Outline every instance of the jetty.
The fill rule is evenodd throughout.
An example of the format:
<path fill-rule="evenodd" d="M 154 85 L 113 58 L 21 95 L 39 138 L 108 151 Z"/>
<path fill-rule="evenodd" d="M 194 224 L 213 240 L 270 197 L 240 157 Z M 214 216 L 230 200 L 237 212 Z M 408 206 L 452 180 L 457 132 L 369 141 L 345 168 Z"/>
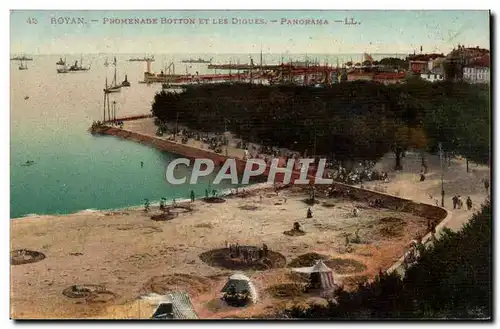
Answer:
<path fill-rule="evenodd" d="M 152 115 L 144 115 L 125 117 L 114 119 L 112 115 L 108 116 L 108 120 L 101 123 L 97 126 L 93 125 L 90 130 L 94 134 L 108 135 L 120 137 L 124 139 L 155 147 L 159 150 L 176 154 L 191 159 L 209 159 L 214 161 L 215 166 L 221 168 L 227 159 L 235 159 L 237 171 L 239 176 L 243 174 L 248 162 L 251 163 L 254 159 L 246 159 L 232 155 L 225 155 L 206 148 L 202 148 L 191 145 L 184 144 L 179 140 L 169 140 L 163 137 L 153 135 L 141 132 L 124 129 L 119 123 L 126 121 L 130 121 L 147 118 L 152 118 Z M 267 178 L 270 173 L 271 165 L 269 162 L 266 167 L 265 171 L 260 175 L 253 178 L 259 180 Z M 285 173 L 277 171 L 274 182 L 279 183 L 284 183 Z M 312 164 L 307 175 L 309 179 L 315 181 L 316 169 Z M 300 177 L 301 172 L 296 166 L 291 175 L 292 182 Z M 279 158 L 279 166 L 285 168 L 286 164 L 285 157 Z M 255 161 L 251 166 L 252 170 L 257 170 L 259 166 Z"/>

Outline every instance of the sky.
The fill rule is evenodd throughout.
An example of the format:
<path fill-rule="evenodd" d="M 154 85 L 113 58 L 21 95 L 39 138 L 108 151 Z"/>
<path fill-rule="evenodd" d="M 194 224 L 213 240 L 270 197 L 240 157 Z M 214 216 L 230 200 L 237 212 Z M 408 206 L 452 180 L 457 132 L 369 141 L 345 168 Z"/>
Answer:
<path fill-rule="evenodd" d="M 184 53 L 202 54 L 207 53 L 260 53 L 280 53 L 357 54 L 361 53 L 400 54 L 419 52 L 421 45 L 424 53 L 447 53 L 459 44 L 489 49 L 490 29 L 488 11 L 344 11 L 153 11 L 57 11 L 17 10 L 10 13 L 11 54 L 34 54 L 131 53 L 153 54 Z M 157 19 L 156 24 L 135 24 L 109 23 L 112 19 Z M 193 19 L 195 24 L 162 24 L 162 19 Z M 324 24 L 287 24 L 292 19 L 303 20 L 311 19 Z M 262 24 L 233 24 L 244 19 L 256 21 Z M 358 24 L 345 24 L 346 20 Z"/>

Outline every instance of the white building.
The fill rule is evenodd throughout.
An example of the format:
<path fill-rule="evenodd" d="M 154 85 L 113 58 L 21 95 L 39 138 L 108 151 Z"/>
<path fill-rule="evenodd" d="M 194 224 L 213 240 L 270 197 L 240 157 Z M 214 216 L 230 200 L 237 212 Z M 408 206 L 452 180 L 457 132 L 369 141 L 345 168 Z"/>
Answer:
<path fill-rule="evenodd" d="M 426 72 L 428 73 L 421 73 L 420 76 L 423 79 L 427 81 L 432 82 L 440 81 L 444 80 L 444 76 L 441 74 L 430 72 Z"/>
<path fill-rule="evenodd" d="M 463 80 L 470 83 L 489 83 L 490 81 L 490 71 L 489 67 L 474 66 L 472 67 L 464 67 L 463 70 Z"/>

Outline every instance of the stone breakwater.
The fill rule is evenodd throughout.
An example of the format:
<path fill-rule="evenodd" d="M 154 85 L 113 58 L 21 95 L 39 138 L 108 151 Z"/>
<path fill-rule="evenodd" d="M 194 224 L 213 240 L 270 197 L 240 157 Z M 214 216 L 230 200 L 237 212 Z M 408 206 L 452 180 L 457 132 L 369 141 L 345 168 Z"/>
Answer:
<path fill-rule="evenodd" d="M 216 166 L 222 166 L 225 162 L 230 157 L 207 150 L 198 148 L 157 137 L 127 130 L 115 127 L 106 126 L 102 126 L 95 129 L 94 133 L 116 136 L 143 144 L 152 146 L 161 151 L 164 151 L 172 153 L 191 159 L 209 159 L 213 161 Z M 238 175 L 242 175 L 247 165 L 247 161 L 239 158 L 234 158 L 236 162 L 236 166 Z M 284 181 L 284 173 L 280 173 L 278 172 L 275 177 L 274 183 L 280 183 Z M 291 175 L 291 180 L 292 182 L 300 177 L 300 170 L 294 170 Z M 308 173 L 308 178 L 313 181 L 316 173 L 316 172 L 312 165 Z M 259 175 L 259 177 L 264 178 L 268 176 L 270 169 L 270 165 L 268 165 L 263 174 Z M 256 170 L 258 168 L 258 164 L 252 164 L 252 170 Z"/>

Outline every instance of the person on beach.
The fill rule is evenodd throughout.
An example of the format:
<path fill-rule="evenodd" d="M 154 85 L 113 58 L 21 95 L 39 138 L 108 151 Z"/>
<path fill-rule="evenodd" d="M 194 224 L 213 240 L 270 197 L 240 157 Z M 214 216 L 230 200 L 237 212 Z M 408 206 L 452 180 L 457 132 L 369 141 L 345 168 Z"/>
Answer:
<path fill-rule="evenodd" d="M 193 190 L 191 190 L 190 194 L 191 202 L 194 202 L 195 200 L 195 194 Z"/>
<path fill-rule="evenodd" d="M 307 218 L 312 218 L 313 217 L 311 208 L 308 208 L 307 213 Z"/>
<path fill-rule="evenodd" d="M 357 207 L 354 207 L 353 211 L 353 215 L 354 217 L 358 217 L 359 211 Z"/>
<path fill-rule="evenodd" d="M 453 205 L 453 209 L 456 209 L 457 207 L 458 201 L 458 197 L 456 196 L 455 195 L 452 199 Z"/>
<path fill-rule="evenodd" d="M 484 182 L 484 186 L 487 193 L 490 185 L 489 182 L 489 181 L 490 180 L 485 179 Z"/>
<path fill-rule="evenodd" d="M 235 248 L 236 253 L 236 257 L 239 257 L 240 255 L 240 247 L 238 243 L 236 243 Z"/>
<path fill-rule="evenodd" d="M 205 189 L 205 197 L 208 198 L 209 198 L 209 194 L 208 189 Z"/>
<path fill-rule="evenodd" d="M 432 240 L 435 241 L 436 241 L 436 235 L 435 237 L 436 231 L 436 223 L 437 222 L 433 221 L 432 220 L 430 229 Z"/>
<path fill-rule="evenodd" d="M 467 209 L 470 211 L 472 208 L 472 201 L 470 197 L 471 196 L 468 196 L 466 201 Z"/>
<path fill-rule="evenodd" d="M 262 195 L 259 195 L 260 202 L 262 203 Z"/>
<path fill-rule="evenodd" d="M 143 161 L 142 160 L 140 163 L 141 167 L 142 169 L 144 165 Z"/>

